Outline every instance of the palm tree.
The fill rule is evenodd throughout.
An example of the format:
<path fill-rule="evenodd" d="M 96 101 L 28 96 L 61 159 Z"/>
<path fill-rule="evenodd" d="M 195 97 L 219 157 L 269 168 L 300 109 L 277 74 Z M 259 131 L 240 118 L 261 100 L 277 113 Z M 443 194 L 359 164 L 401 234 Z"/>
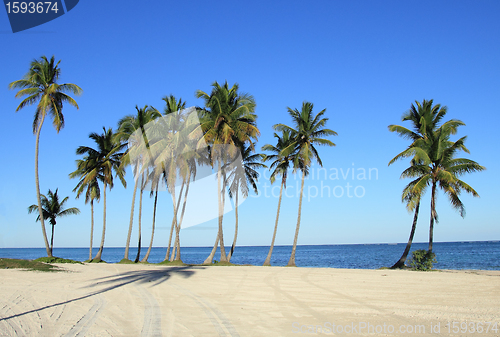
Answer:
<path fill-rule="evenodd" d="M 205 109 L 200 110 L 201 128 L 204 134 L 204 141 L 211 146 L 211 157 L 212 165 L 217 165 L 218 197 L 218 232 L 214 247 L 210 255 L 204 262 L 204 264 L 211 264 L 218 244 L 220 242 L 221 262 L 227 262 L 227 258 L 224 245 L 222 224 L 223 218 L 223 191 L 225 191 L 225 186 L 221 186 L 223 173 L 222 170 L 223 162 L 229 160 L 234 157 L 239 148 L 239 144 L 248 143 L 252 144 L 252 139 L 256 139 L 260 133 L 256 125 L 255 101 L 252 95 L 238 92 L 239 88 L 238 84 L 234 84 L 230 89 L 226 80 L 223 86 L 216 82 L 212 83 L 212 90 L 210 94 L 198 90 L 195 97 L 204 99 Z"/>
<path fill-rule="evenodd" d="M 276 132 L 273 137 L 277 138 L 277 144 L 273 145 L 267 144 L 262 147 L 262 151 L 268 151 L 273 154 L 265 155 L 264 161 L 273 161 L 268 169 L 273 170 L 270 177 L 271 184 L 274 183 L 277 176 L 281 176 L 281 182 L 280 193 L 273 235 L 271 245 L 267 256 L 263 265 L 266 266 L 271 266 L 270 262 L 275 242 L 282 198 L 283 189 L 286 189 L 286 182 L 290 165 L 294 160 L 294 154 L 290 154 L 286 156 L 280 155 L 284 149 L 288 148 L 294 141 L 294 138 L 289 130 L 283 130 L 281 138 Z"/>
<path fill-rule="evenodd" d="M 437 126 L 447 112 L 447 108 L 438 104 L 433 107 L 433 100 L 423 100 L 423 103 L 416 102 L 403 117 L 403 121 L 412 120 L 415 132 L 396 125 L 389 126 L 389 130 L 397 132 L 401 136 L 413 140 L 412 144 L 404 151 L 399 154 L 389 162 L 389 165 L 402 158 L 413 157 L 413 163 L 418 163 L 411 166 L 402 173 L 401 177 L 419 178 L 409 193 L 420 197 L 427 186 L 431 186 L 431 212 L 429 232 L 429 252 L 432 252 L 433 242 L 433 232 L 434 222 L 438 220 L 435 205 L 436 190 L 438 186 L 447 194 L 454 208 L 458 209 L 463 217 L 465 213 L 464 206 L 458 196 L 463 189 L 474 196 L 478 196 L 477 192 L 464 182 L 457 178 L 463 174 L 486 169 L 470 159 L 454 158 L 458 150 L 470 153 L 464 144 L 466 136 L 453 143 L 449 140 L 450 136 L 456 134 L 459 126 L 466 125 L 461 121 L 453 119 Z"/>
<path fill-rule="evenodd" d="M 89 261 L 93 260 L 92 259 L 93 238 L 94 222 L 94 206 L 93 204 L 94 200 L 100 201 L 100 195 L 101 195 L 99 186 L 98 181 L 96 177 L 90 181 L 86 180 L 89 171 L 87 168 L 94 165 L 93 160 L 86 155 L 83 160 L 81 159 L 76 160 L 77 170 L 68 175 L 71 178 L 80 178 L 80 179 L 77 185 L 72 191 L 77 193 L 76 198 L 78 199 L 85 190 L 85 201 L 86 205 L 90 200 L 91 212 L 91 225 L 90 236 L 89 257 Z"/>
<path fill-rule="evenodd" d="M 118 129 L 115 136 L 117 142 L 120 142 L 124 144 L 128 143 L 129 147 L 125 153 L 121 163 L 123 167 L 130 164 L 134 165 L 134 173 L 135 181 L 131 209 L 129 227 L 125 249 L 124 260 L 128 260 L 129 250 L 133 223 L 134 209 L 137 188 L 140 179 L 142 187 L 144 184 L 144 176 L 138 173 L 140 171 L 141 161 L 147 160 L 147 158 L 140 158 L 143 156 L 137 156 L 137 160 L 132 163 L 130 161 L 130 151 L 132 147 L 139 147 L 143 141 L 147 148 L 150 146 L 146 134 L 145 125 L 159 118 L 162 115 L 153 107 L 146 105 L 142 108 L 140 108 L 136 105 L 137 114 L 125 116 L 118 123 Z M 140 255 L 140 238 L 141 234 L 139 230 L 139 245 L 138 252 Z M 132 137 L 136 133 L 140 133 L 139 137 Z M 141 201 L 143 190 L 141 187 Z M 141 213 L 141 208 L 138 212 Z"/>
<path fill-rule="evenodd" d="M 93 165 L 86 166 L 85 179 L 86 183 L 95 179 L 99 181 L 103 184 L 103 227 L 99 251 L 93 259 L 94 262 L 100 262 L 104 246 L 106 225 L 106 190 L 109 186 L 110 191 L 114 186 L 113 171 L 120 180 L 124 187 L 126 187 L 126 182 L 124 178 L 125 172 L 120 162 L 123 157 L 123 153 L 119 152 L 126 146 L 116 141 L 116 137 L 113 133 L 112 128 L 107 129 L 103 127 L 103 134 L 91 133 L 88 137 L 96 142 L 97 149 L 85 146 L 78 147 L 76 151 L 77 155 L 85 155 L 87 159 Z"/>
<path fill-rule="evenodd" d="M 179 125 L 182 125 L 182 117 L 180 114 L 181 111 L 186 108 L 186 103 L 180 97 L 178 101 L 174 95 L 170 94 L 170 95 L 163 97 L 162 100 L 165 101 L 164 116 L 169 116 L 168 119 L 169 122 L 175 119 L 178 125 L 171 125 L 166 128 L 167 132 L 180 129 Z M 172 219 L 169 238 L 165 261 L 173 260 L 173 257 L 175 249 L 172 250 L 172 258 L 170 258 L 170 250 L 172 239 L 173 234 L 174 226 L 176 226 L 177 216 L 177 205 L 179 205 L 182 193 L 183 185 L 179 197 L 179 201 L 175 204 L 175 194 L 172 195 L 174 208 L 173 212 L 174 216 Z M 162 170 L 165 180 L 169 180 L 167 174 L 165 170 Z M 169 179 L 173 182 L 175 180 Z"/>
<path fill-rule="evenodd" d="M 429 234 L 429 252 L 432 252 L 433 244 L 433 232 L 434 222 L 438 221 L 436 209 L 436 192 L 439 186 L 448 197 L 452 207 L 459 211 L 461 216 L 465 217 L 465 208 L 459 197 L 460 193 L 464 191 L 471 194 L 475 197 L 479 197 L 478 193 L 470 186 L 458 178 L 467 173 L 478 172 L 486 169 L 476 162 L 469 159 L 461 158 L 455 158 L 457 152 L 462 151 L 470 153 L 464 144 L 467 137 L 465 136 L 455 142 L 449 141 L 450 131 L 442 126 L 436 132 L 436 137 L 434 141 L 424 140 L 415 144 L 422 150 L 420 154 L 422 160 L 419 165 L 412 165 L 402 173 L 402 177 L 418 178 L 413 187 L 411 193 L 421 195 L 423 190 L 429 185 L 431 188 L 431 214 Z"/>
<path fill-rule="evenodd" d="M 260 162 L 265 156 L 262 154 L 253 153 L 253 149 L 255 149 L 255 143 L 253 143 L 248 146 L 242 145 L 241 150 L 241 160 L 236 160 L 233 169 L 230 171 L 228 179 L 231 183 L 229 185 L 229 193 L 230 197 L 235 197 L 235 230 L 234 237 L 230 252 L 227 257 L 228 263 L 230 261 L 235 249 L 238 232 L 238 207 L 239 205 L 238 198 L 240 191 L 244 197 L 248 197 L 249 189 L 249 185 L 251 186 L 255 194 L 258 194 L 257 181 L 260 174 L 256 171 L 260 168 L 266 168 L 268 167 Z"/>
<path fill-rule="evenodd" d="M 42 211 L 42 215 L 45 219 L 49 219 L 49 221 L 52 226 L 52 230 L 50 246 L 50 256 L 52 256 L 53 250 L 54 228 L 56 224 L 56 220 L 57 218 L 80 213 L 79 209 L 75 207 L 65 209 L 64 207 L 69 198 L 70 197 L 66 197 L 61 201 L 59 201 L 58 190 L 57 188 L 54 193 L 49 189 L 47 196 L 41 194 Z M 38 205 L 34 204 L 28 207 L 28 213 L 36 212 L 39 214 L 36 220 L 37 221 L 41 220 L 41 218 L 38 207 Z"/>
<path fill-rule="evenodd" d="M 16 112 L 28 105 L 37 104 L 32 128 L 35 135 L 36 133 L 35 156 L 35 180 L 38 208 L 44 241 L 46 247 L 47 255 L 51 258 L 51 253 L 47 238 L 44 221 L 39 183 L 38 165 L 39 145 L 40 132 L 47 113 L 52 117 L 52 123 L 58 133 L 64 126 L 64 117 L 62 113 L 63 103 L 67 103 L 74 106 L 78 109 L 78 105 L 74 99 L 65 93 L 70 92 L 76 95 L 81 95 L 82 89 L 76 85 L 71 83 L 61 84 L 57 83 L 61 71 L 58 66 L 60 62 L 55 63 L 54 55 L 49 61 L 44 55 L 38 60 L 33 60 L 30 65 L 30 68 L 26 75 L 20 80 L 15 81 L 9 84 L 9 89 L 20 89 L 15 96 L 17 98 L 25 97 L 16 109 Z"/>
<path fill-rule="evenodd" d="M 294 239 L 291 256 L 287 266 L 295 266 L 295 255 L 300 225 L 303 191 L 305 177 L 308 173 L 308 168 L 310 167 L 312 159 L 315 159 L 318 164 L 322 167 L 322 162 L 316 149 L 315 145 L 335 146 L 335 144 L 329 140 L 320 137 L 327 136 L 337 136 L 336 132 L 329 129 L 322 129 L 326 124 L 329 118 L 322 118 L 327 109 L 324 109 L 314 116 L 312 115 L 313 104 L 309 102 L 304 101 L 302 105 L 301 111 L 287 107 L 288 112 L 292 119 L 295 128 L 282 124 L 278 124 L 274 126 L 275 130 L 282 131 L 288 131 L 294 135 L 294 141 L 286 148 L 281 151 L 280 156 L 287 156 L 297 152 L 294 161 L 294 172 L 298 169 L 302 172 L 301 190 L 300 193 L 297 224 Z"/>
<path fill-rule="evenodd" d="M 409 139 L 414 142 L 434 136 L 434 133 L 440 120 L 443 118 L 447 111 L 447 107 L 441 107 L 440 105 L 432 106 L 433 100 L 428 101 L 424 100 L 422 103 L 415 101 L 415 106 L 413 103 L 409 110 L 402 115 L 402 122 L 410 121 L 412 124 L 413 131 L 399 125 L 389 125 L 388 130 L 396 133 L 401 137 Z M 424 191 L 418 195 L 414 193 L 413 188 L 418 179 L 415 179 L 404 188 L 401 201 L 406 202 L 407 211 L 415 211 L 410 234 L 407 244 L 403 253 L 399 260 L 390 269 L 402 268 L 410 251 L 417 224 L 421 197 Z M 390 166 L 394 161 L 393 159 L 388 165 Z M 416 165 L 413 159 L 411 165 Z M 413 144 L 408 147 L 411 148 Z"/>

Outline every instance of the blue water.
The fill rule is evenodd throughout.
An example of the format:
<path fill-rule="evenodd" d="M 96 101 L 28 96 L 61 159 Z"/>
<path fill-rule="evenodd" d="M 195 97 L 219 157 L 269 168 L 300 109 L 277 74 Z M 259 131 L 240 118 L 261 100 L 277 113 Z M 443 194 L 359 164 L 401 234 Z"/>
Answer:
<path fill-rule="evenodd" d="M 406 243 L 398 244 L 366 244 L 344 245 L 303 245 L 297 247 L 296 258 L 296 264 L 300 267 L 320 267 L 366 269 L 373 269 L 390 266 L 398 260 L 405 248 Z M 482 242 L 452 242 L 434 243 L 433 251 L 436 255 L 438 263 L 433 266 L 437 269 L 469 269 L 500 270 L 500 241 L 484 241 Z M 236 247 L 234 255 L 231 262 L 237 264 L 262 265 L 267 255 L 269 247 L 261 246 L 247 246 L 245 247 Z M 0 248 L 0 258 L 35 259 L 46 255 L 45 248 Z M 181 252 L 181 258 L 186 263 L 201 264 L 211 251 L 211 247 L 182 247 Z M 89 248 L 54 248 L 54 256 L 81 261 L 88 260 Z M 275 266 L 285 266 L 290 256 L 292 246 L 275 246 L 271 262 Z M 124 248 L 105 248 L 102 257 L 106 262 L 113 263 L 119 262 L 123 258 Z M 166 248 L 154 247 L 151 252 L 148 262 L 155 263 L 163 261 L 166 253 Z M 413 243 L 412 250 L 429 248 L 427 243 Z M 129 258 L 134 259 L 137 252 L 137 248 L 130 248 Z M 141 259 L 145 254 L 147 249 L 141 249 Z M 219 260 L 220 254 L 218 249 L 215 259 Z M 94 247 L 93 254 L 98 252 Z"/>

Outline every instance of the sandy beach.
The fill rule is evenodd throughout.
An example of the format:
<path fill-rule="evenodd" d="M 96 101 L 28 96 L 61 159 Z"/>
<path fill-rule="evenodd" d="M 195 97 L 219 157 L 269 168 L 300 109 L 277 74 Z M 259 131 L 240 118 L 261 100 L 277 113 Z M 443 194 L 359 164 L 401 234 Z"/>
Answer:
<path fill-rule="evenodd" d="M 362 270 L 241 266 L 227 267 L 203 267 L 199 266 L 171 267 L 152 265 L 117 265 L 113 264 L 83 265 L 63 264 L 64 272 L 41 272 L 14 270 L 0 270 L 1 288 L 0 335 L 5 336 L 267 336 L 332 335 L 377 336 L 429 335 L 438 336 L 499 336 L 487 322 L 496 322 L 500 329 L 500 271 L 446 271 L 420 272 L 393 270 Z M 464 326 L 467 321 L 467 332 L 456 331 Z M 476 329 L 481 326 L 483 330 L 480 335 Z"/>

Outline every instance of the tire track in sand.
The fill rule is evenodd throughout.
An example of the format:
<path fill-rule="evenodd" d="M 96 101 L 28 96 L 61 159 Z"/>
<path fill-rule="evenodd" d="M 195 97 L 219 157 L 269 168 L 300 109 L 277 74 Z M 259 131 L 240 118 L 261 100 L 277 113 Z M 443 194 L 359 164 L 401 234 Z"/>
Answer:
<path fill-rule="evenodd" d="M 161 309 L 156 299 L 148 290 L 141 286 L 136 284 L 135 286 L 140 294 L 145 307 L 144 312 L 144 320 L 143 327 L 141 333 L 141 337 L 146 337 L 150 336 L 152 337 L 163 336 L 162 332 L 161 321 Z"/>
<path fill-rule="evenodd" d="M 94 295 L 94 304 L 84 316 L 72 327 L 68 333 L 63 336 L 66 337 L 71 337 L 84 336 L 88 330 L 93 324 L 102 311 L 101 309 L 105 306 L 106 302 L 102 295 Z"/>
<path fill-rule="evenodd" d="M 217 332 L 220 336 L 224 336 L 239 337 L 239 334 L 231 323 L 219 309 L 203 297 L 195 294 L 181 286 L 176 284 L 171 284 L 169 285 L 176 288 L 193 299 L 205 313 L 211 322 Z"/>

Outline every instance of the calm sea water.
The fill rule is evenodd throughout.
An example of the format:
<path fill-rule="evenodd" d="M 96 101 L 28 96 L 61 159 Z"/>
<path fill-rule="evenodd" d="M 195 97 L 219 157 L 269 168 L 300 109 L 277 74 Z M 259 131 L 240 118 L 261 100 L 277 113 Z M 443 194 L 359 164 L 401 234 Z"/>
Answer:
<path fill-rule="evenodd" d="M 367 244 L 345 245 L 302 245 L 297 247 L 296 258 L 296 264 L 300 267 L 321 267 L 365 269 L 375 269 L 386 266 L 390 266 L 398 260 L 404 250 L 406 243 L 398 244 Z M 500 270 L 500 241 L 484 241 L 482 242 L 452 242 L 434 243 L 433 250 L 437 257 L 436 269 L 469 269 Z M 262 265 L 267 255 L 269 247 L 261 246 L 247 246 L 245 247 L 236 247 L 234 255 L 231 262 L 238 264 Z M 45 248 L 0 248 L 0 257 L 7 258 L 30 259 L 46 256 Z M 201 264 L 211 251 L 211 247 L 182 247 L 181 252 L 181 258 L 186 263 Z M 81 261 L 88 259 L 89 248 L 54 248 L 54 256 Z M 275 266 L 286 266 L 291 252 L 291 246 L 275 246 L 271 263 Z M 102 257 L 106 262 L 113 263 L 119 262 L 123 258 L 124 248 L 105 248 Z M 163 262 L 166 252 L 166 248 L 157 247 L 152 249 L 149 259 L 151 263 Z M 427 243 L 413 243 L 412 250 L 428 248 Z M 137 252 L 137 248 L 130 248 L 129 258 L 134 259 Z M 141 259 L 145 254 L 147 249 L 141 249 Z M 219 260 L 220 254 L 219 249 L 214 259 Z M 93 254 L 98 252 L 94 247 Z"/>

